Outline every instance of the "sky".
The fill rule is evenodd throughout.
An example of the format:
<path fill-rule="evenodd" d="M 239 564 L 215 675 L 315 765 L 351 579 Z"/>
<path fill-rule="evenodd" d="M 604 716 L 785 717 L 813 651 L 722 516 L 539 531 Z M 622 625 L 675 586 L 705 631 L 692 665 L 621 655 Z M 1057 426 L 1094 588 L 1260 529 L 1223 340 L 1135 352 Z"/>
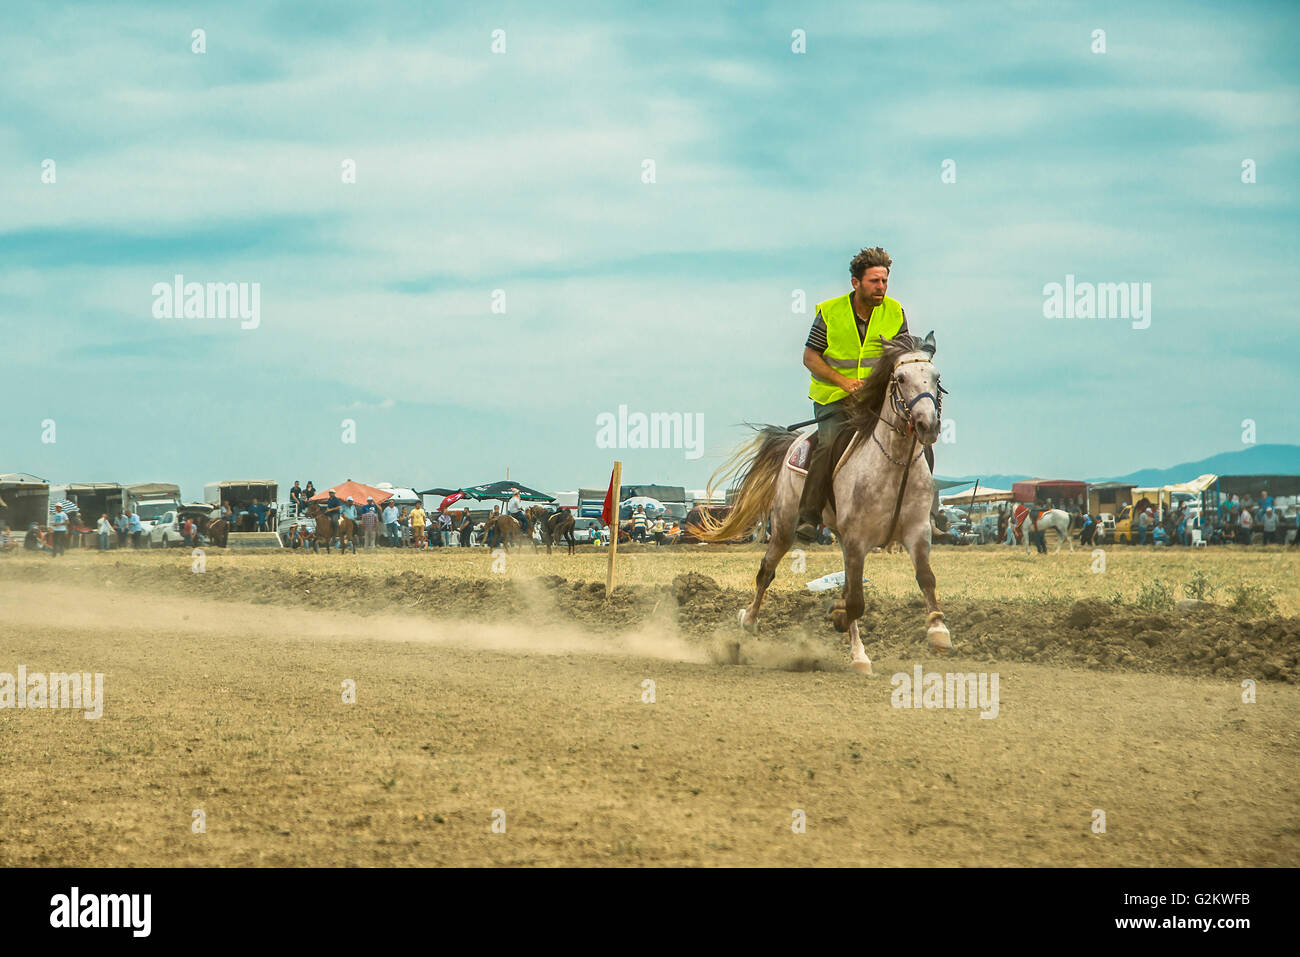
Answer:
<path fill-rule="evenodd" d="M 1080 478 L 1175 464 L 1257 443 L 1298 442 L 1300 70 L 1294 53 L 1300 6 L 1289 3 L 551 3 L 115 3 L 6 5 L 0 13 L 0 352 L 3 362 L 0 468 L 63 482 L 176 481 L 190 499 L 208 482 L 241 478 L 460 487 L 509 477 L 549 492 L 605 485 L 616 457 L 627 482 L 701 486 L 754 422 L 787 424 L 811 417 L 802 351 L 816 302 L 849 292 L 848 262 L 862 246 L 884 246 L 894 260 L 888 293 L 902 303 L 914 333 L 936 332 L 948 431 L 935 453 L 939 475 L 1001 473 Z M 1132 318 L 1047 318 L 1045 287 L 1079 283 L 1133 283 L 1150 291 L 1148 325 Z M 703 425 L 696 448 L 602 448 L 598 420 L 626 413 L 680 413 Z M 156 288 L 183 282 L 236 283 L 259 296 L 256 320 L 210 314 L 166 316 Z"/>

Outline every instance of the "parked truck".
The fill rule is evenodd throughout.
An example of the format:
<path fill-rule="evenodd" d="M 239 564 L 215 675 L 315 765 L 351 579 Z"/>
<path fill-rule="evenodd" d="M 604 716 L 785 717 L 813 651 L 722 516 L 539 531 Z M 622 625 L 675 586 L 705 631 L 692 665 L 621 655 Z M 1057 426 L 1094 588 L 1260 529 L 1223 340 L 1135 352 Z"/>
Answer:
<path fill-rule="evenodd" d="M 179 486 L 165 483 L 139 483 L 125 487 L 126 505 L 138 515 L 144 530 L 143 540 L 147 541 L 151 538 L 154 526 L 168 513 L 177 511 L 182 505 Z"/>

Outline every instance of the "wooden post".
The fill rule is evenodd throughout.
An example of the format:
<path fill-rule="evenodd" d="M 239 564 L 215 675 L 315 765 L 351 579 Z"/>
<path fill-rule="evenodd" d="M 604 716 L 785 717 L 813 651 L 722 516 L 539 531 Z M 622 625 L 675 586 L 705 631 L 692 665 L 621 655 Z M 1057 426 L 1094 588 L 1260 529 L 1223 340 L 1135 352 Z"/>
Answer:
<path fill-rule="evenodd" d="M 611 536 L 606 585 L 606 599 L 611 598 L 615 583 L 615 573 L 618 538 L 621 489 L 621 461 L 615 461 L 611 483 L 612 488 L 611 503 Z"/>

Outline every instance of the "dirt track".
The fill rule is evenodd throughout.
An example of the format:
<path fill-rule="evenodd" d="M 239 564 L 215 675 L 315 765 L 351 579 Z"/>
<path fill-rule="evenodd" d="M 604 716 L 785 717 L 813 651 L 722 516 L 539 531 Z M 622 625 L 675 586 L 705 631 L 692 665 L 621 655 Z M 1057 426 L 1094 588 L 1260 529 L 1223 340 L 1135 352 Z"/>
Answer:
<path fill-rule="evenodd" d="M 439 620 L 574 625 L 593 636 L 647 628 L 709 645 L 717 661 L 730 661 L 736 612 L 750 600 L 750 593 L 720 587 L 711 577 L 687 571 L 661 586 L 624 585 L 606 602 L 603 584 L 560 577 L 463 579 L 409 571 L 388 574 L 319 564 L 280 568 L 254 575 L 236 565 L 212 568 L 197 576 L 183 559 L 167 565 L 119 563 L 107 571 L 94 568 L 63 569 L 46 562 L 25 563 L 10 570 L 11 577 L 28 582 L 70 582 L 111 586 L 137 595 L 143 591 L 261 604 L 284 605 L 367 614 L 400 612 Z M 1251 620 L 1214 606 L 1191 613 L 1142 611 L 1097 600 L 1020 603 L 949 599 L 943 604 L 957 640 L 954 661 L 1055 663 L 1090 668 L 1300 682 L 1300 618 L 1275 616 Z M 763 605 L 761 640 L 742 640 L 739 661 L 795 670 L 843 668 L 845 642 L 829 628 L 830 595 L 773 590 Z M 912 657 L 924 649 L 923 605 L 919 594 L 905 599 L 883 597 L 870 591 L 862 625 L 868 656 Z"/>
<path fill-rule="evenodd" d="M 921 615 L 906 602 L 881 599 L 873 610 L 875 678 L 848 671 L 842 647 L 821 623 L 823 598 L 796 592 L 775 596 L 768 632 L 743 646 L 743 666 L 720 665 L 740 595 L 688 574 L 667 587 L 626 588 L 609 610 L 586 582 L 414 580 L 405 574 L 382 592 L 341 568 L 296 568 L 250 578 L 232 565 L 201 575 L 124 563 L 107 572 L 33 563 L 10 565 L 0 579 L 0 603 L 13 611 L 0 626 L 0 669 L 103 671 L 106 689 L 104 718 L 86 722 L 79 713 L 27 710 L 0 715 L 0 864 L 437 864 L 1294 865 L 1300 862 L 1300 813 L 1294 618 L 1246 625 L 1213 610 L 1207 618 L 1122 620 L 1118 609 L 1061 603 L 1040 626 L 1012 604 L 949 609 L 963 653 L 942 661 L 923 656 Z M 931 670 L 997 671 L 1001 680 L 998 718 L 985 721 L 976 710 L 891 708 L 892 673 Z M 1204 652 L 1222 641 L 1281 667 L 1271 682 L 1259 671 L 1258 703 L 1243 704 L 1239 676 L 1247 659 L 1218 665 Z M 357 704 L 341 703 L 343 680 L 356 681 Z M 206 813 L 207 834 L 191 833 L 193 810 Z M 1106 834 L 1091 832 L 1096 809 L 1107 812 Z M 794 811 L 806 813 L 807 833 L 791 832 Z M 490 831 L 496 809 L 506 812 L 506 833 Z M 646 678 L 655 681 L 655 702 L 643 702 Z"/>

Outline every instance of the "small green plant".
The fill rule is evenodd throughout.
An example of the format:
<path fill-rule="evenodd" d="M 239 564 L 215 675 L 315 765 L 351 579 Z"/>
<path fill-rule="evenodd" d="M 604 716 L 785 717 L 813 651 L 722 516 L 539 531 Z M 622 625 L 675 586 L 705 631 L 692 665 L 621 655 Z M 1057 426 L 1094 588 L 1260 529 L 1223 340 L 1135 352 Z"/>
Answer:
<path fill-rule="evenodd" d="M 1161 579 L 1157 578 L 1140 588 L 1134 605 L 1139 609 L 1158 611 L 1168 610 L 1172 606 L 1174 598 L 1172 590 Z"/>
<path fill-rule="evenodd" d="M 1276 589 L 1270 586 L 1256 585 L 1242 582 L 1230 587 L 1228 608 L 1234 613 L 1248 617 L 1261 617 L 1276 613 L 1276 606 L 1274 596 Z"/>
<path fill-rule="evenodd" d="M 1190 581 L 1183 585 L 1184 593 L 1190 598 L 1209 602 L 1213 601 L 1218 588 L 1201 570 L 1197 570 Z"/>
<path fill-rule="evenodd" d="M 1111 594 L 1107 600 L 1109 604 L 1118 606 L 1126 603 L 1123 595 L 1120 591 L 1116 590 L 1111 593 Z"/>

